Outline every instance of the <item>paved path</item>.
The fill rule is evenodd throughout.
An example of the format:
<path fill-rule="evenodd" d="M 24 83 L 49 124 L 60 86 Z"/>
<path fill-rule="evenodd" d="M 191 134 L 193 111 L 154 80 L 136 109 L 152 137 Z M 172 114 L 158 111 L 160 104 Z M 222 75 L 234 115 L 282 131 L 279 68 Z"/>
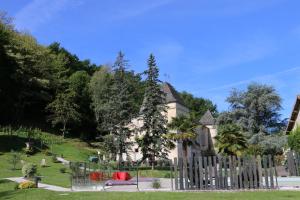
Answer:
<path fill-rule="evenodd" d="M 42 183 L 39 183 L 38 186 L 38 188 L 40 188 L 53 191 L 64 192 L 71 192 L 71 189 L 70 188 L 66 188 L 58 186 L 51 185 Z M 29 181 L 27 180 L 22 177 L 10 177 L 12 178 L 7 178 L 5 179 L 10 180 L 18 183 L 26 181 Z"/>
<path fill-rule="evenodd" d="M 61 157 L 57 157 L 57 160 L 64 164 L 69 164 L 70 162 L 71 161 L 65 160 L 65 159 Z"/>

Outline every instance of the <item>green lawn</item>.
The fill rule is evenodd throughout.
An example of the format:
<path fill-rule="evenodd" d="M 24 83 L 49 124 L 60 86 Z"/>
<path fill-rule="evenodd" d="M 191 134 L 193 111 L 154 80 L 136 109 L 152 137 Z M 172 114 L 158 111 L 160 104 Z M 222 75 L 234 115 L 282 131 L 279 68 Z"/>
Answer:
<path fill-rule="evenodd" d="M 44 183 L 60 186 L 66 187 L 70 187 L 70 181 L 69 170 L 67 170 L 67 173 L 62 173 L 58 170 L 64 166 L 60 163 L 52 163 L 52 156 L 46 156 L 44 152 L 38 152 L 31 156 L 27 157 L 22 151 L 25 146 L 26 138 L 16 136 L 0 135 L 0 178 L 17 177 L 23 176 L 22 175 L 20 163 L 17 170 L 11 170 L 12 166 L 9 162 L 10 157 L 10 150 L 13 149 L 21 154 L 21 159 L 27 162 L 33 163 L 37 165 L 38 169 L 38 174 L 43 176 L 42 181 Z M 47 149 L 47 151 L 51 151 L 58 155 L 63 155 L 64 158 L 71 161 L 86 161 L 89 155 L 95 154 L 95 150 L 91 149 L 87 144 L 76 139 L 65 139 L 59 144 L 54 144 Z M 139 170 L 139 176 L 148 177 L 169 177 L 169 171 L 165 170 Z M 46 159 L 47 167 L 41 167 L 40 164 L 42 159 Z M 132 171 L 131 174 L 132 176 L 136 176 L 136 171 Z M 35 145 L 39 145 L 39 141 L 35 141 Z"/>
<path fill-rule="evenodd" d="M 60 163 L 52 163 L 52 156 L 46 156 L 43 152 L 39 152 L 31 156 L 27 157 L 22 151 L 25 146 L 25 141 L 28 141 L 24 138 L 15 136 L 0 135 L 0 178 L 14 177 L 18 177 L 22 176 L 21 168 L 20 163 L 17 170 L 11 170 L 12 166 L 9 162 L 10 156 L 10 150 L 13 149 L 21 154 L 21 159 L 27 162 L 33 163 L 37 165 L 38 169 L 38 174 L 43 176 L 42 181 L 44 183 L 46 183 L 66 187 L 70 187 L 70 177 L 68 173 L 62 173 L 58 170 L 64 166 Z M 60 144 L 55 144 L 51 147 L 49 147 L 48 152 L 51 148 L 54 154 L 63 155 L 65 159 L 72 161 L 86 161 L 89 155 L 93 154 L 95 151 L 89 150 L 86 143 L 75 140 L 67 139 L 69 140 L 65 140 Z M 47 167 L 40 167 L 41 159 L 46 159 Z"/>
<path fill-rule="evenodd" d="M 43 199 L 48 200 L 58 200 L 62 199 L 66 200 L 70 199 L 71 200 L 94 200 L 98 199 L 121 200 L 159 200 L 161 199 L 166 200 L 170 199 L 175 200 L 283 200 L 300 199 L 300 192 L 281 191 L 257 192 L 131 192 L 127 193 L 121 192 L 76 192 L 72 193 L 60 192 L 54 192 L 41 189 L 14 190 L 15 183 L 10 182 L 5 180 L 0 180 L 0 199 L 23 200 L 39 200 Z"/>

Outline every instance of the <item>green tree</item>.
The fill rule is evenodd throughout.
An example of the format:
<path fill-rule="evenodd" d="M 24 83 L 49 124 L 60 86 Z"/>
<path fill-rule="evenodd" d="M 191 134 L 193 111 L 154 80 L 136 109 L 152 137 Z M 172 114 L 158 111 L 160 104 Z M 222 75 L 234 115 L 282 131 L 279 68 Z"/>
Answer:
<path fill-rule="evenodd" d="M 114 76 L 113 77 L 113 84 L 111 88 L 112 95 L 110 96 L 109 103 L 109 109 L 105 119 L 106 124 L 109 128 L 110 132 L 114 137 L 116 147 L 118 152 L 119 158 L 119 163 L 121 163 L 123 153 L 127 153 L 133 143 L 129 139 L 132 134 L 132 130 L 128 126 L 134 116 L 134 107 L 133 109 L 134 103 L 131 91 L 132 91 L 131 86 L 126 78 L 126 69 L 128 66 L 128 61 L 124 59 L 124 54 L 121 52 L 119 52 L 113 67 Z"/>
<path fill-rule="evenodd" d="M 226 100 L 230 105 L 230 111 L 221 113 L 218 118 L 218 124 L 222 125 L 223 124 L 234 123 L 240 126 L 247 135 L 249 143 L 256 144 L 260 142 L 258 133 L 259 134 L 263 133 L 265 135 L 273 133 L 278 133 L 282 130 L 285 125 L 284 121 L 281 120 L 279 112 L 281 109 L 281 99 L 280 97 L 272 86 L 265 85 L 253 83 L 248 86 L 246 91 L 239 91 L 235 89 L 231 92 L 230 96 Z"/>
<path fill-rule="evenodd" d="M 167 137 L 173 140 L 177 141 L 181 141 L 182 143 L 183 150 L 185 151 L 185 155 L 187 155 L 187 147 L 192 144 L 194 139 L 196 139 L 197 136 L 195 130 L 195 129 L 197 125 L 198 124 L 194 123 L 196 121 L 190 117 L 192 116 L 188 116 L 180 115 L 180 116 L 173 118 L 172 119 L 170 123 L 168 125 L 169 132 L 167 135 Z"/>
<path fill-rule="evenodd" d="M 91 79 L 89 86 L 91 94 L 92 101 L 92 105 L 94 112 L 99 131 L 108 132 L 109 132 L 108 128 L 104 122 L 105 118 L 104 116 L 109 112 L 110 107 L 109 103 L 112 92 L 111 88 L 113 83 L 113 77 L 111 73 L 110 74 L 111 69 L 107 67 L 101 67 L 94 73 Z"/>
<path fill-rule="evenodd" d="M 72 122 L 79 122 L 80 120 L 80 115 L 78 112 L 78 107 L 79 107 L 74 101 L 75 93 L 72 91 L 66 91 L 65 93 L 61 93 L 56 96 L 55 100 L 48 105 L 47 108 L 51 113 L 50 117 L 49 115 L 49 120 L 50 120 L 53 126 L 60 125 L 62 126 L 61 130 L 62 132 L 62 136 L 65 137 L 65 135 L 68 129 L 67 130 L 67 125 Z"/>
<path fill-rule="evenodd" d="M 11 149 L 10 157 L 9 161 L 12 166 L 12 170 L 16 170 L 17 168 L 17 164 L 20 163 L 21 157 L 19 153 L 12 150 Z"/>
<path fill-rule="evenodd" d="M 141 117 L 143 121 L 143 124 L 140 130 L 143 134 L 142 136 L 136 139 L 143 156 L 142 160 L 148 159 L 153 160 L 157 157 L 165 158 L 168 154 L 171 142 L 166 136 L 167 132 L 167 120 L 165 115 L 166 109 L 165 95 L 161 89 L 161 82 L 158 77 L 159 77 L 159 70 L 156 64 L 154 56 L 151 54 L 148 60 L 148 70 L 145 72 L 147 76 L 145 82 L 145 90 L 144 99 L 141 110 Z"/>
<path fill-rule="evenodd" d="M 193 117 L 194 119 L 199 121 L 200 118 L 204 115 L 207 110 L 210 110 L 213 115 L 215 116 L 218 114 L 217 109 L 217 107 L 211 100 L 199 97 L 196 97 L 189 93 L 185 91 L 184 91 L 180 93 L 180 95 L 184 102 L 187 107 L 190 111 L 190 115 L 191 115 L 195 116 Z"/>
<path fill-rule="evenodd" d="M 245 136 L 242 132 L 240 127 L 234 124 L 225 124 L 227 125 L 222 125 L 218 127 L 218 135 L 215 137 L 216 143 L 217 148 L 219 153 L 229 155 L 233 155 L 240 156 L 247 148 L 247 141 Z"/>
<path fill-rule="evenodd" d="M 96 127 L 95 118 L 92 107 L 91 106 L 92 101 L 91 96 L 89 89 L 89 85 L 91 77 L 90 76 L 86 71 L 76 71 L 69 77 L 68 82 L 68 86 L 69 90 L 73 91 L 75 95 L 74 100 L 75 104 L 79 105 L 78 106 L 78 113 L 80 113 L 80 123 L 76 123 L 73 125 L 73 129 L 79 131 L 84 131 L 85 133 L 81 135 L 80 134 L 81 138 L 86 139 L 90 138 L 90 139 L 95 136 L 95 132 Z"/>
<path fill-rule="evenodd" d="M 288 145 L 291 149 L 296 151 L 299 152 L 300 152 L 300 126 L 298 126 L 293 130 L 292 130 L 288 136 Z"/>

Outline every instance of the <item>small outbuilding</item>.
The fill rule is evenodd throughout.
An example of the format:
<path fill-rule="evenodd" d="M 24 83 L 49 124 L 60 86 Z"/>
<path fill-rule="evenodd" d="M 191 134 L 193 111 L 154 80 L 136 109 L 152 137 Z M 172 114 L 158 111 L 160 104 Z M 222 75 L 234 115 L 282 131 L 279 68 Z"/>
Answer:
<path fill-rule="evenodd" d="M 288 123 L 286 130 L 286 134 L 288 134 L 298 126 L 300 125 L 300 117 L 299 113 L 300 109 L 300 95 L 297 95 L 297 96 L 292 112 L 289 120 Z"/>

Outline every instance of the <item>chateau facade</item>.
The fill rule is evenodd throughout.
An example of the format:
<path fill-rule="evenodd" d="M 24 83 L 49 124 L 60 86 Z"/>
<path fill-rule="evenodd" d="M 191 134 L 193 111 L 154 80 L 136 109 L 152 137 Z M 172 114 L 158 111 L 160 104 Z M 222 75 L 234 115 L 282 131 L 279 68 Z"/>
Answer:
<path fill-rule="evenodd" d="M 208 110 L 203 117 L 202 117 L 196 130 L 198 136 L 191 146 L 184 147 L 181 142 L 177 141 L 175 143 L 175 148 L 170 150 L 168 157 L 168 159 L 173 159 L 176 157 L 188 156 L 189 157 L 196 154 L 203 154 L 203 152 L 209 152 L 213 153 L 214 151 L 213 145 L 214 141 L 213 138 L 216 134 L 215 121 L 210 112 Z M 162 89 L 166 96 L 167 111 L 165 114 L 169 124 L 173 118 L 180 116 L 189 114 L 189 109 L 185 105 L 178 93 L 172 85 L 166 82 L 162 84 Z M 134 161 L 141 160 L 142 156 L 137 144 L 135 143 L 135 137 L 143 135 L 143 133 L 136 132 L 129 140 L 134 141 L 134 144 L 132 148 L 129 152 L 130 159 Z M 132 121 L 130 127 L 137 129 L 143 125 L 143 121 L 141 118 L 137 118 Z M 173 132 L 180 134 L 177 130 L 173 130 Z M 128 158 L 122 158 L 126 160 Z"/>

